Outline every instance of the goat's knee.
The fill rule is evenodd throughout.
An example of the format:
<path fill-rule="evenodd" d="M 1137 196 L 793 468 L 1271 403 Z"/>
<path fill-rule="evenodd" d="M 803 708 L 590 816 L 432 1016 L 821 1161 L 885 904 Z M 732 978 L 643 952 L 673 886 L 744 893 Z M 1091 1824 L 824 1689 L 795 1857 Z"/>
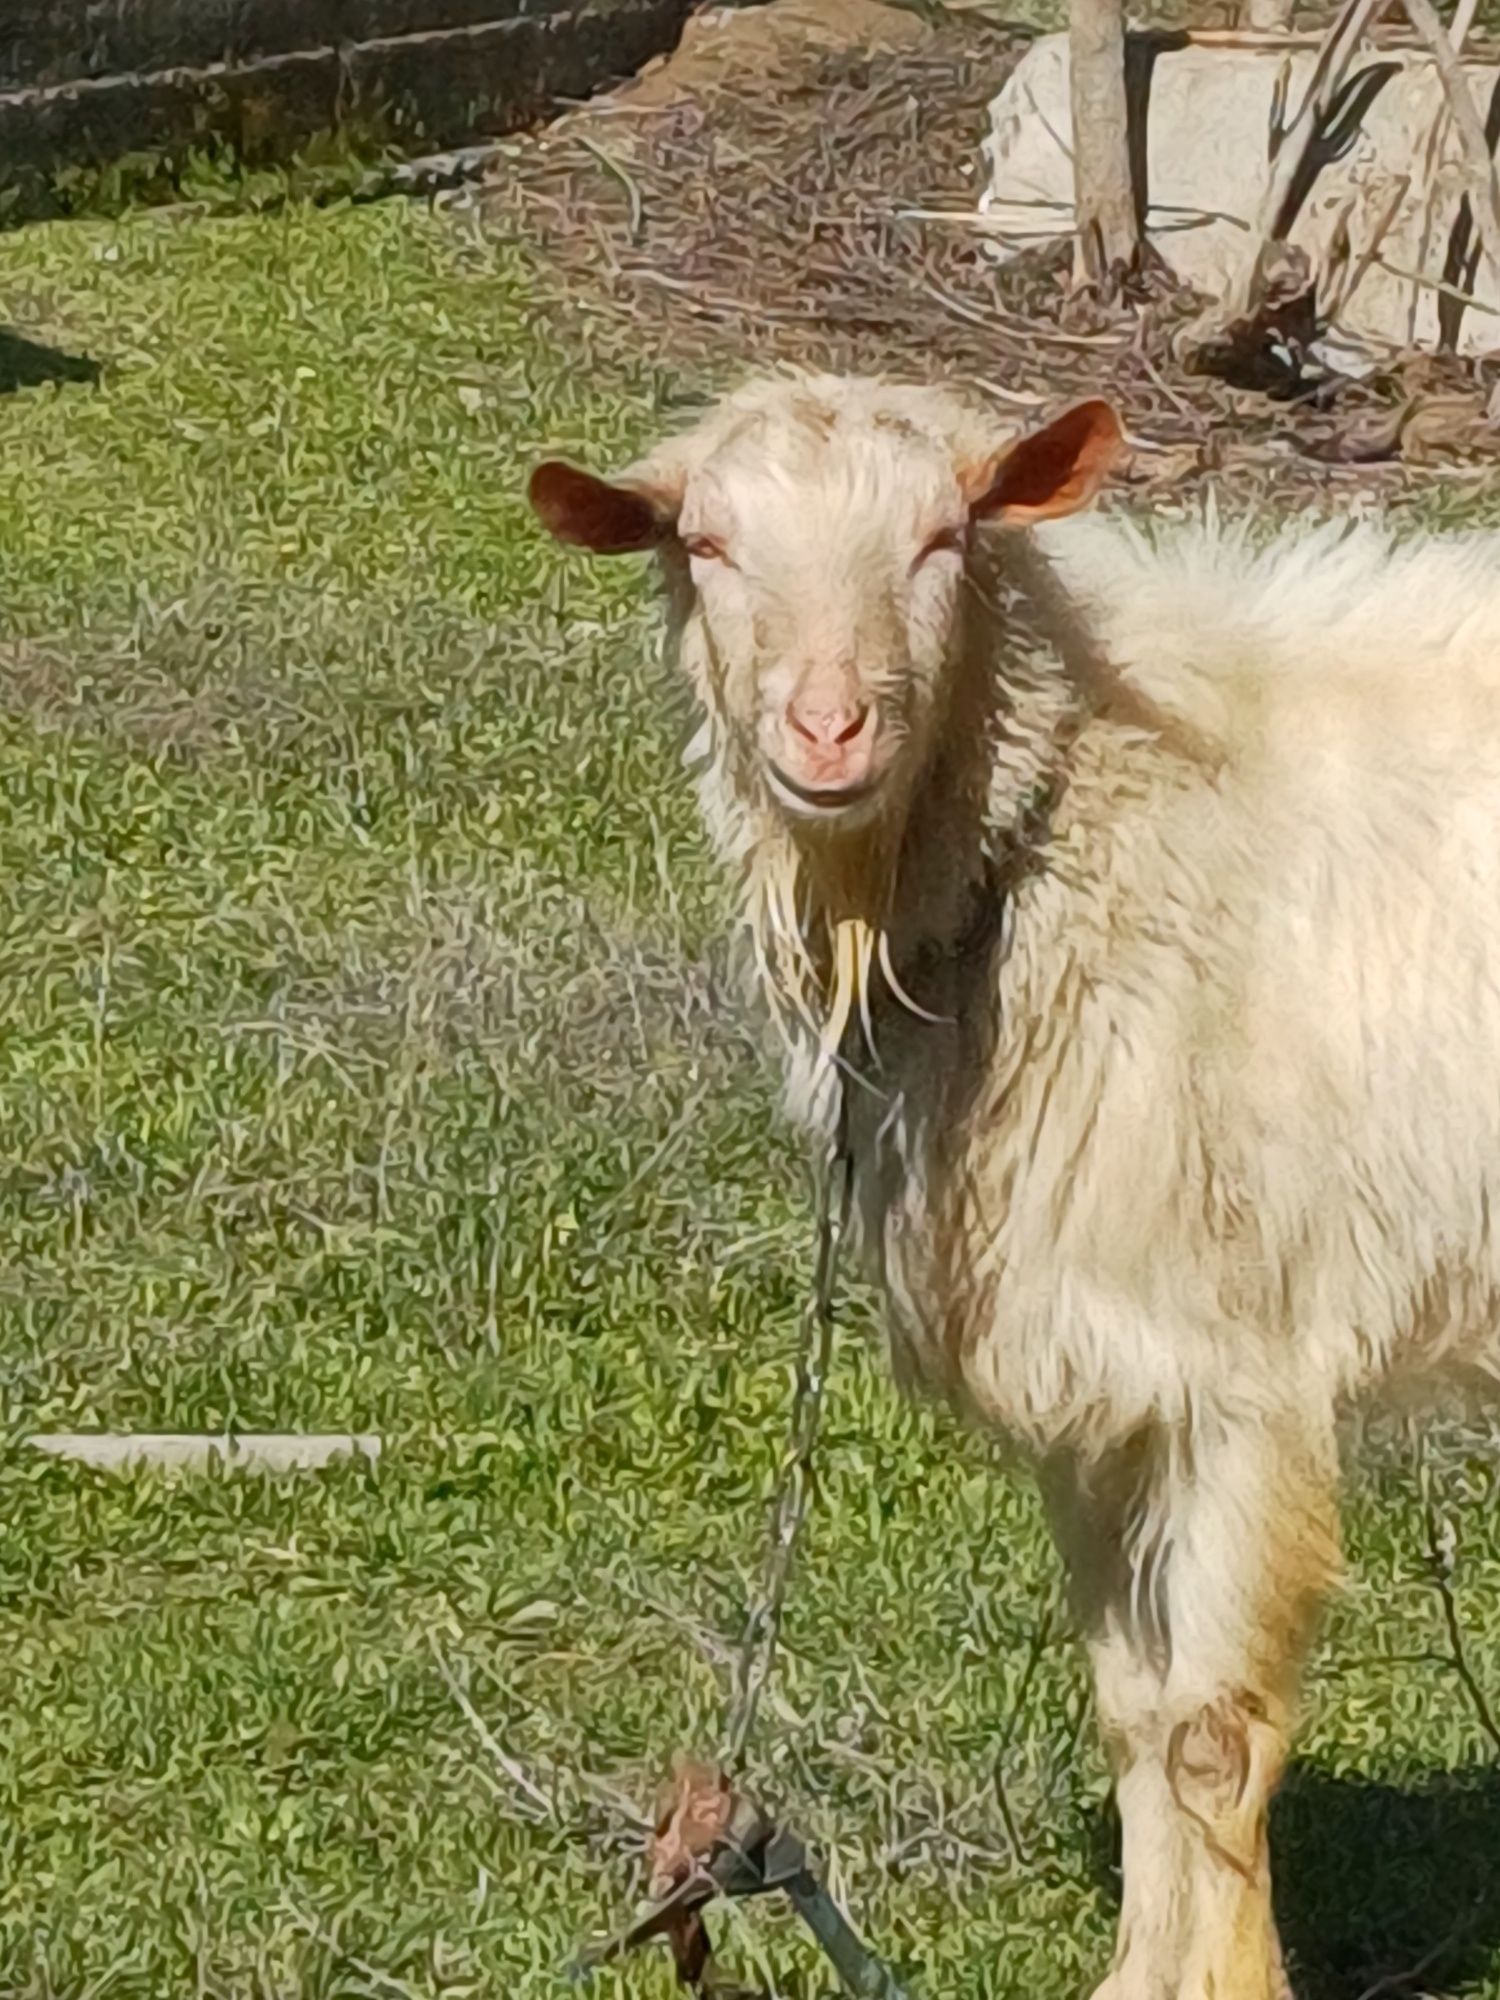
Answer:
<path fill-rule="evenodd" d="M 1286 1721 L 1273 1720 L 1266 1702 L 1246 1689 L 1221 1694 L 1175 1724 L 1167 1738 L 1165 1764 L 1168 1787 L 1183 1826 L 1189 1909 L 1180 1987 L 1183 2000 L 1276 2000 L 1285 1984 L 1273 1917 L 1267 1831 L 1268 1806 L 1286 1760 Z"/>
<path fill-rule="evenodd" d="M 1273 1919 L 1266 1828 L 1269 1803 L 1284 1763 L 1288 1733 L 1267 1700 L 1246 1689 L 1224 1690 L 1183 1710 L 1167 1702 L 1164 1687 L 1159 1705 L 1113 1716 L 1109 1733 L 1123 1837 L 1124 1901 L 1114 1967 L 1099 2000 L 1280 2000 L 1283 1978 Z"/>
<path fill-rule="evenodd" d="M 1267 1703 L 1247 1689 L 1220 1694 L 1174 1724 L 1168 1735 L 1165 1754 L 1166 1774 L 1173 1801 L 1216 1861 L 1245 1875 L 1264 1863 L 1264 1826 L 1267 1807 L 1285 1760 L 1286 1732 L 1271 1721 Z"/>
<path fill-rule="evenodd" d="M 1282 2000 L 1284 1978 L 1273 1920 L 1267 1830 L 1269 1804 L 1284 1767 L 1300 1660 L 1337 1556 L 1331 1470 L 1295 1428 L 1264 1425 L 1196 1435 L 1190 1479 L 1181 1477 L 1171 1450 L 1139 1448 L 1128 1462 L 1082 1481 L 1054 1476 L 1048 1495 L 1089 1635 L 1101 1718 L 1114 1769 L 1122 1827 L 1124 1895 L 1118 1946 L 1105 2000 Z M 1154 1540 L 1143 1545 L 1136 1523 L 1152 1525 Z"/>

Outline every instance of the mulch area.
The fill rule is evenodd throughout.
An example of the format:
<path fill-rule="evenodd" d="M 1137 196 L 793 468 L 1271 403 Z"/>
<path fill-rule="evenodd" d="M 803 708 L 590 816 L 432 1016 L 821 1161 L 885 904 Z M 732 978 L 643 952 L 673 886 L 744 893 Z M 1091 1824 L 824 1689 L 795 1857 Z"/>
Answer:
<path fill-rule="evenodd" d="M 1069 297 L 1069 259 L 1062 248 L 1002 269 L 986 258 L 974 218 L 990 104 L 1025 45 L 1025 33 L 922 3 L 922 11 L 865 0 L 772 0 L 772 5 L 697 14 L 677 50 L 622 88 L 505 147 L 479 197 L 487 218 L 537 249 L 558 285 L 559 310 L 586 313 L 592 353 L 614 340 L 651 352 L 706 391 L 751 368 L 785 362 L 959 382 L 1017 420 L 1084 394 L 1109 394 L 1122 410 L 1135 447 L 1132 484 L 1165 502 L 1208 477 L 1279 505 L 1335 505 L 1364 491 L 1394 503 L 1438 482 L 1463 490 L 1492 478 L 1497 438 L 1485 415 L 1489 384 L 1474 368 L 1422 359 L 1380 381 L 1330 385 L 1281 399 L 1185 371 L 1172 355 L 1172 335 L 1203 303 L 1159 282 L 1127 308 L 1105 314 Z"/>

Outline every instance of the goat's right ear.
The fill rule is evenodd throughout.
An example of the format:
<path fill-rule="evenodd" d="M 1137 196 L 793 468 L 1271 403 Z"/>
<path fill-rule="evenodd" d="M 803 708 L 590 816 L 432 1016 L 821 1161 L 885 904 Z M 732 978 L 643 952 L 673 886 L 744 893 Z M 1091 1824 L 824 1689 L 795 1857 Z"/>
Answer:
<path fill-rule="evenodd" d="M 562 461 L 546 461 L 535 468 L 528 484 L 528 497 L 534 512 L 557 540 L 601 554 L 636 552 L 657 546 L 673 534 L 678 504 L 665 490 L 627 480 L 611 482 Z"/>

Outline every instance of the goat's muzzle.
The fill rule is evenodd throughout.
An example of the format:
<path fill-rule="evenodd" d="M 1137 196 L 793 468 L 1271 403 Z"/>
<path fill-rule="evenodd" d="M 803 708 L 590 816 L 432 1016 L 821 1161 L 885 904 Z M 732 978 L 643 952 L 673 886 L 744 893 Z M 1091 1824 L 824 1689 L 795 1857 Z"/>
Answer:
<path fill-rule="evenodd" d="M 889 746 L 877 708 L 869 701 L 849 701 L 835 704 L 795 701 L 788 704 L 766 747 L 766 767 L 771 788 L 781 805 L 794 815 L 805 817 L 841 817 L 863 807 L 875 796 L 889 761 Z"/>

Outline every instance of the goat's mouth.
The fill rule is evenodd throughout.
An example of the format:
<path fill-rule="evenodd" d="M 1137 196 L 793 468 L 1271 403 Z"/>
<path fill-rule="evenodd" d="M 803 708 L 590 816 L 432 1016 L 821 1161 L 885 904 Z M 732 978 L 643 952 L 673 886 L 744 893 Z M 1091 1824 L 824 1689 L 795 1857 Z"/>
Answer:
<path fill-rule="evenodd" d="M 842 784 L 811 786 L 794 779 L 780 765 L 767 760 L 766 771 L 770 787 L 778 802 L 798 816 L 825 819 L 841 818 L 854 812 L 873 798 L 880 785 L 880 773 L 868 773 L 858 779 Z"/>

